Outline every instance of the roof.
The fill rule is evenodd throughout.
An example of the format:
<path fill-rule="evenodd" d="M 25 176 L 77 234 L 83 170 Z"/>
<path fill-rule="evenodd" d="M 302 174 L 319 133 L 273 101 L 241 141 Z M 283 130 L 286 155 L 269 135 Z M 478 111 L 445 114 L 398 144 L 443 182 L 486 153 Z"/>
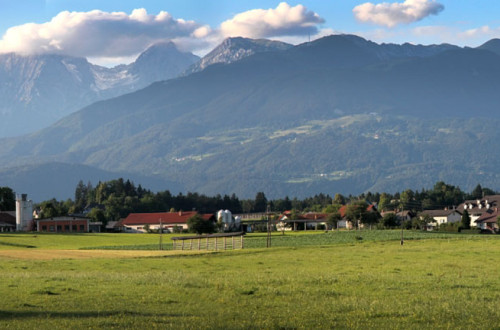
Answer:
<path fill-rule="evenodd" d="M 119 227 L 117 225 L 119 221 L 109 221 L 106 225 L 106 229 L 111 229 Z"/>
<path fill-rule="evenodd" d="M 455 209 L 451 209 L 446 210 L 425 210 L 420 213 L 422 214 L 426 214 L 431 216 L 432 217 L 446 217 L 454 213 L 456 213 L 461 214 Z"/>
<path fill-rule="evenodd" d="M 15 215 L 10 214 L 13 212 L 0 212 L 0 222 L 11 225 L 15 226 L 16 224 L 16 219 Z"/>
<path fill-rule="evenodd" d="M 486 195 L 482 199 L 472 200 L 467 200 L 463 203 L 459 205 L 458 210 L 462 211 L 467 210 L 469 214 L 481 214 L 485 213 L 488 209 L 492 209 L 500 207 L 500 195 Z"/>
<path fill-rule="evenodd" d="M 299 217 L 299 220 L 322 220 L 326 219 L 328 215 L 323 213 L 310 212 L 308 213 L 301 214 L 297 217 Z"/>
<path fill-rule="evenodd" d="M 70 216 L 61 216 L 49 218 L 35 219 L 33 220 L 38 222 L 53 221 L 66 221 L 81 220 L 85 220 L 89 221 L 91 219 L 86 217 L 80 216 L 68 215 Z"/>
<path fill-rule="evenodd" d="M 348 205 L 343 205 L 339 210 L 339 211 L 341 218 L 343 218 L 345 217 Z M 368 204 L 367 209 L 368 212 L 372 212 L 377 210 L 373 204 Z"/>
<path fill-rule="evenodd" d="M 497 221 L 497 219 L 500 214 L 500 211 L 499 213 L 498 209 L 488 209 L 474 222 L 479 223 L 496 223 Z"/>
<path fill-rule="evenodd" d="M 191 211 L 185 212 L 181 211 L 179 212 L 171 212 L 149 213 L 132 213 L 128 215 L 125 219 L 121 220 L 121 225 L 133 225 L 160 224 L 160 218 L 162 224 L 185 224 L 189 218 L 199 213 L 195 211 Z M 200 214 L 204 220 L 208 220 L 214 216 L 211 214 Z"/>

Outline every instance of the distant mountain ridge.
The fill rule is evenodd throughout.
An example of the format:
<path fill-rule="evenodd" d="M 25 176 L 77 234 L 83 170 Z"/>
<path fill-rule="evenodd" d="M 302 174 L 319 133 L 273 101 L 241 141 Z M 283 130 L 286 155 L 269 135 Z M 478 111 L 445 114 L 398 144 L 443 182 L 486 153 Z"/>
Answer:
<path fill-rule="evenodd" d="M 224 39 L 224 41 L 187 70 L 183 74 L 188 75 L 195 72 L 198 72 L 213 64 L 220 63 L 229 64 L 257 53 L 275 51 L 283 51 L 289 49 L 294 46 L 283 42 L 267 40 L 265 39 L 253 39 L 238 37 Z"/>
<path fill-rule="evenodd" d="M 493 189 L 500 189 L 500 176 L 494 173 L 500 164 L 500 157 L 489 151 L 499 135 L 495 129 L 500 101 L 500 56 L 491 50 L 464 48 L 448 45 L 425 46 L 376 44 L 355 36 L 337 35 L 292 47 L 286 50 L 260 52 L 225 65 L 210 65 L 195 74 L 156 83 L 136 92 L 92 104 L 49 127 L 27 136 L 0 140 L 0 166 L 16 166 L 20 164 L 54 161 L 96 167 L 102 170 L 140 174 L 145 177 L 155 175 L 187 191 L 211 194 L 235 193 L 241 197 L 251 197 L 261 190 L 271 197 L 306 196 L 321 192 L 359 193 L 369 189 L 393 191 L 406 188 L 419 189 L 443 180 L 470 190 L 478 181 Z"/>
<path fill-rule="evenodd" d="M 107 68 L 91 64 L 86 59 L 59 55 L 35 55 L 25 56 L 12 53 L 6 54 L 0 54 L 0 137 L 24 134 L 42 128 L 67 115 L 95 101 L 117 96 L 142 88 L 156 81 L 169 79 L 177 76 L 200 58 L 192 54 L 180 52 L 173 43 L 151 45 L 134 63 L 113 68 Z"/>

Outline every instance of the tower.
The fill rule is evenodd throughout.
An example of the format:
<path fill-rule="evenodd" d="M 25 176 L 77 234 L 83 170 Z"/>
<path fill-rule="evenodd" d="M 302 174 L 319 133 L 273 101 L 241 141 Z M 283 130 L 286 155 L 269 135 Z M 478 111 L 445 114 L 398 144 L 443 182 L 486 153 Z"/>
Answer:
<path fill-rule="evenodd" d="M 16 197 L 16 231 L 27 231 L 31 229 L 30 227 L 32 223 L 33 219 L 33 204 L 31 200 L 27 200 L 27 194 L 18 195 Z"/>

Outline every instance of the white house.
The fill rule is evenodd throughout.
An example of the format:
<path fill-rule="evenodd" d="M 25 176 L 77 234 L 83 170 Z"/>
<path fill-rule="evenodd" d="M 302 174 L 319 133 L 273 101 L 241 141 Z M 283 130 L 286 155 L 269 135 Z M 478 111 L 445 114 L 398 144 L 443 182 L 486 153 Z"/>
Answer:
<path fill-rule="evenodd" d="M 483 214 L 495 209 L 500 208 L 500 195 L 488 195 L 481 199 L 473 200 L 468 200 L 463 203 L 459 205 L 458 209 L 460 212 L 467 211 L 471 220 L 470 224 L 472 228 L 477 226 L 477 221 Z"/>
<path fill-rule="evenodd" d="M 426 214 L 432 217 L 435 221 L 435 223 L 428 224 L 428 229 L 432 231 L 433 227 L 448 223 L 456 223 L 461 221 L 461 217 L 462 217 L 461 213 L 459 212 L 455 209 L 447 210 L 449 209 L 445 209 L 443 210 L 426 210 L 422 212 L 421 211 L 421 216 L 426 215 Z"/>

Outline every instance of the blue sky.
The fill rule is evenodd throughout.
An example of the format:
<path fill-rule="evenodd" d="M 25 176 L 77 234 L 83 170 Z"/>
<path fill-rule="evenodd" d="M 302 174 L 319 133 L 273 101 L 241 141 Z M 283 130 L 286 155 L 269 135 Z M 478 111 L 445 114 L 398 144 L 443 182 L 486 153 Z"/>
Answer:
<path fill-rule="evenodd" d="M 491 0 L 408 0 L 368 1 L 334 0 L 272 1 L 259 0 L 247 1 L 225 0 L 144 0 L 140 1 L 90 0 L 0 0 L 0 52 L 34 53 L 51 52 L 87 57 L 94 62 L 106 65 L 131 61 L 148 45 L 161 40 L 173 40 L 181 49 L 203 55 L 226 37 L 240 35 L 245 37 L 274 39 L 297 43 L 334 33 L 349 33 L 356 34 L 378 43 L 387 42 L 401 43 L 406 42 L 427 44 L 443 42 L 474 47 L 500 35 L 500 2 Z"/>

